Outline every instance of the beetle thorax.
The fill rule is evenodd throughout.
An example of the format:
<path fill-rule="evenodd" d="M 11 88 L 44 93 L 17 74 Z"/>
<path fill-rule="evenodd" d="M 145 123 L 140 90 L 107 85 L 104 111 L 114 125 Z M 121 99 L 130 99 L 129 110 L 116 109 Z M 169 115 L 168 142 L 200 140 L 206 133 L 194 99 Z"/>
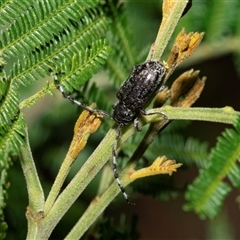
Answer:
<path fill-rule="evenodd" d="M 114 112 L 113 113 L 113 118 L 118 124 L 125 125 L 131 121 L 132 121 L 136 114 L 131 109 L 127 108 L 125 104 L 121 102 L 118 102 L 113 105 Z"/>

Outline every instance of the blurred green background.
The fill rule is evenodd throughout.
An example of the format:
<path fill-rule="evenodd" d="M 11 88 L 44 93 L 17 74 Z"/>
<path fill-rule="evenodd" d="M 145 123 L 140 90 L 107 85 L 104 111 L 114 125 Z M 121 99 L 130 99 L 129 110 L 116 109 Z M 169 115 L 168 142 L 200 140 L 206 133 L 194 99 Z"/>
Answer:
<path fill-rule="evenodd" d="M 200 98 L 195 105 L 201 107 L 218 107 L 231 106 L 236 110 L 240 110 L 239 92 L 240 84 L 240 4 L 240 0 L 226 1 L 205 1 L 193 0 L 192 7 L 188 13 L 182 18 L 175 32 L 175 36 L 184 27 L 187 32 L 193 31 L 206 32 L 203 41 L 196 52 L 176 71 L 167 84 L 170 86 L 172 81 L 181 73 L 192 68 L 201 71 L 200 75 L 207 77 L 206 86 Z M 123 229 L 129 227 L 132 216 L 139 215 L 136 227 L 141 239 L 240 239 L 240 233 L 239 224 L 240 220 L 239 203 L 235 203 L 239 192 L 235 190 L 229 195 L 219 216 L 214 220 L 201 221 L 197 215 L 191 212 L 183 212 L 182 207 L 184 200 L 183 195 L 165 202 L 132 192 L 130 197 L 134 199 L 135 207 L 127 205 L 121 195 L 107 208 L 105 215 L 115 219 L 114 224 L 118 226 L 121 216 L 125 215 L 126 219 L 122 224 Z M 28 124 L 30 141 L 39 175 L 46 194 L 48 193 L 71 141 L 74 124 L 81 110 L 61 97 L 61 93 L 55 90 L 55 96 L 46 96 L 40 100 L 30 109 L 24 109 Z M 161 20 L 161 1 L 127 1 L 126 6 L 127 16 L 137 49 L 149 49 L 156 36 Z M 5 211 L 6 220 L 9 225 L 7 239 L 25 239 L 27 226 L 25 215 L 26 208 L 28 204 L 26 188 L 19 161 L 16 160 L 9 173 L 9 181 L 11 185 L 8 194 L 8 205 Z M 97 192 L 100 176 L 97 176 L 67 213 L 52 234 L 51 239 L 63 239 L 68 232 L 84 211 Z M 194 122 L 183 131 L 186 136 L 193 136 L 210 143 L 210 147 L 216 144 L 216 137 L 223 131 L 226 126 L 221 124 L 202 122 Z M 87 145 L 76 161 L 67 180 L 71 179 L 99 143 L 104 136 L 103 131 L 99 131 L 91 136 Z M 109 83 L 107 74 L 103 71 L 93 77 L 109 97 L 113 104 L 116 100 L 115 95 L 116 91 Z M 197 167 L 186 171 L 177 171 L 176 178 L 181 187 L 194 179 L 198 173 Z M 21 87 L 21 98 L 24 99 L 39 90 L 43 86 L 45 81 L 41 81 L 27 88 Z M 162 60 L 166 59 L 167 50 Z M 111 125 L 111 120 L 105 120 Z"/>

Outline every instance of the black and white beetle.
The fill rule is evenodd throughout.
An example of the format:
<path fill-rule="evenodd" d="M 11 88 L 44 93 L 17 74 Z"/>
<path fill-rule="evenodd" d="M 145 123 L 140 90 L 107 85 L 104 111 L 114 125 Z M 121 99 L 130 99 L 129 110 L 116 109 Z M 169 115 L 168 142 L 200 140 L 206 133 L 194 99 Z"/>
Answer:
<path fill-rule="evenodd" d="M 83 108 L 91 112 L 99 114 L 112 119 L 116 122 L 118 126 L 116 132 L 116 137 L 113 145 L 112 152 L 112 161 L 113 167 L 114 177 L 127 202 L 130 203 L 128 196 L 125 191 L 121 183 L 117 169 L 117 145 L 121 132 L 122 128 L 130 122 L 134 121 L 134 125 L 138 131 L 139 130 L 138 123 L 138 119 L 137 115 L 140 113 L 147 116 L 144 106 L 148 101 L 153 96 L 159 91 L 160 91 L 163 84 L 163 77 L 166 71 L 166 69 L 163 64 L 158 61 L 152 61 L 150 60 L 138 65 L 133 67 L 131 74 L 125 82 L 124 81 L 117 93 L 117 97 L 119 101 L 113 105 L 114 112 L 112 116 L 104 111 L 96 109 L 93 109 L 82 103 L 76 100 L 65 92 L 62 86 L 59 82 L 56 74 L 54 78 L 56 83 L 59 90 L 60 90 L 64 97 Z"/>

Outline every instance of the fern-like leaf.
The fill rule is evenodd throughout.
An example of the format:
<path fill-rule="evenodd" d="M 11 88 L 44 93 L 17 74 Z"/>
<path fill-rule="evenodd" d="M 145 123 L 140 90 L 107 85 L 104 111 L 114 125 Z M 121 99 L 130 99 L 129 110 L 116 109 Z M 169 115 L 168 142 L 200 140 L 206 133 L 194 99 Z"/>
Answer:
<path fill-rule="evenodd" d="M 83 88 L 81 92 L 83 93 L 83 98 L 86 99 L 88 104 L 90 104 L 93 102 L 98 103 L 97 108 L 100 109 L 101 109 L 109 113 L 111 113 L 110 112 L 112 108 L 112 103 L 108 101 L 110 100 L 102 90 L 98 88 L 94 82 L 89 88 L 87 84 L 83 86 Z"/>
<path fill-rule="evenodd" d="M 105 62 L 110 53 L 110 48 L 107 46 L 105 41 L 100 40 L 92 43 L 91 49 L 88 49 L 84 52 L 79 52 L 79 54 L 67 59 L 62 62 L 55 62 L 56 69 L 59 69 L 64 72 L 64 73 L 60 80 L 62 84 L 67 92 L 71 92 L 75 89 L 77 89 L 81 86 L 85 84 L 87 80 L 89 80 L 92 76 L 94 74 L 100 69 Z"/>
<path fill-rule="evenodd" d="M 33 0 L 23 1 L 15 0 L 11 1 L 4 0 L 0 1 L 0 14 L 1 18 L 0 19 L 0 23 L 2 26 L 3 28 L 4 24 L 8 24 L 12 22 L 19 16 L 24 12 L 31 6 L 32 6 L 35 1 Z"/>
<path fill-rule="evenodd" d="M 1 79 L 0 82 L 0 121 L 2 125 L 2 126 L 7 125 L 11 125 L 11 123 L 12 119 L 13 119 L 18 111 L 19 107 L 18 105 L 19 103 L 19 96 L 17 91 L 16 84 L 9 81 L 7 81 L 3 79 Z"/>
<path fill-rule="evenodd" d="M 240 175 L 238 175 L 240 171 L 236 163 L 240 158 L 240 118 L 236 125 L 236 130 L 232 129 L 228 129 L 223 132 L 222 136 L 218 138 L 218 142 L 215 148 L 211 152 L 209 165 L 201 171 L 200 175 L 189 188 L 186 194 L 186 199 L 190 202 L 184 206 L 186 210 L 193 210 L 197 212 L 203 218 L 207 216 L 211 218 L 215 217 L 219 210 L 222 205 L 225 198 L 231 189 L 229 185 L 222 181 L 228 176 L 233 185 L 239 187 L 240 183 Z"/>
<path fill-rule="evenodd" d="M 22 114 L 18 114 L 12 119 L 10 124 L 8 119 L 8 125 L 1 122 L 0 129 L 0 239 L 4 239 L 5 233 L 7 226 L 6 222 L 4 221 L 3 210 L 6 205 L 7 191 L 8 186 L 7 181 L 7 172 L 12 162 L 11 156 L 17 155 L 19 151 L 19 147 L 23 144 L 24 140 L 24 133 L 25 121 Z"/>
<path fill-rule="evenodd" d="M 31 8 L 26 11 L 24 15 L 20 16 L 16 22 L 15 20 L 7 30 L 2 32 L 2 41 L 0 42 L 0 46 L 5 56 L 24 54 L 30 51 L 35 48 L 45 44 L 45 43 L 50 41 L 55 35 L 57 35 L 71 24 L 71 20 L 73 21 L 77 21 L 85 15 L 85 9 L 88 7 L 93 7 L 98 1 L 88 1 L 84 3 L 81 1 L 68 2 L 66 1 L 50 1 L 44 0 L 35 3 Z"/>
<path fill-rule="evenodd" d="M 0 59 L 1 65 L 0 69 L 1 73 L 0 72 L 1 77 L 0 82 L 0 166 L 6 166 L 7 164 L 6 160 L 9 153 L 12 155 L 16 155 L 19 150 L 19 146 L 23 143 L 24 139 L 24 132 L 25 122 L 23 117 L 19 110 L 19 98 L 17 90 L 16 83 L 7 80 L 3 70 L 5 63 L 2 59 Z"/>
<path fill-rule="evenodd" d="M 54 66 L 58 62 L 63 60 L 66 57 L 71 58 L 74 54 L 78 54 L 79 51 L 83 51 L 90 46 L 92 42 L 97 40 L 105 35 L 109 25 L 109 21 L 106 17 L 100 10 L 101 9 L 95 8 L 97 9 L 91 10 L 85 12 L 84 21 L 80 24 L 70 25 L 66 28 L 62 34 L 57 37 L 47 46 L 43 46 L 41 49 L 25 55 L 24 59 L 20 58 L 13 68 L 11 72 L 10 77 L 12 80 L 25 85 L 32 82 L 44 77 L 49 74 L 49 63 Z"/>
<path fill-rule="evenodd" d="M 161 155 L 166 155 L 170 159 L 174 159 L 178 162 L 183 163 L 184 166 L 188 166 L 194 163 L 198 165 L 197 166 L 201 167 L 206 166 L 208 157 L 208 146 L 206 142 L 201 142 L 198 140 L 190 137 L 186 140 L 183 136 L 176 134 L 171 133 L 173 132 L 168 132 L 164 134 L 163 133 L 159 135 L 158 141 L 155 141 L 149 148 L 145 155 L 149 158 L 152 159 L 156 158 L 156 156 Z"/>
<path fill-rule="evenodd" d="M 1 155 L 7 150 L 5 149 L 10 149 L 11 153 L 15 155 L 19 152 L 19 148 L 24 142 L 25 131 L 24 133 L 25 122 L 24 118 L 22 114 L 18 114 L 12 121 L 12 123 L 11 125 L 7 125 L 1 126 L 0 133 L 0 155 Z"/>

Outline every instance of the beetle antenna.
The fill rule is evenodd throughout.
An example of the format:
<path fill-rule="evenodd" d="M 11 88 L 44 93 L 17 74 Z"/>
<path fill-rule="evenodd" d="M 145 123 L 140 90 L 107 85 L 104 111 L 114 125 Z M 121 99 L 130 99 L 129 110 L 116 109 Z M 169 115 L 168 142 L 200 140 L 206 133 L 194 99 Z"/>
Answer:
<path fill-rule="evenodd" d="M 112 119 L 112 116 L 110 115 L 106 112 L 102 110 L 94 109 L 79 101 L 74 98 L 70 95 L 66 93 L 62 85 L 61 85 L 57 76 L 57 74 L 55 74 L 54 77 L 54 81 L 57 86 L 57 87 L 62 94 L 64 98 L 65 97 L 66 98 L 73 103 L 85 109 L 86 110 L 90 111 L 90 112 L 105 116 L 106 117 Z"/>

